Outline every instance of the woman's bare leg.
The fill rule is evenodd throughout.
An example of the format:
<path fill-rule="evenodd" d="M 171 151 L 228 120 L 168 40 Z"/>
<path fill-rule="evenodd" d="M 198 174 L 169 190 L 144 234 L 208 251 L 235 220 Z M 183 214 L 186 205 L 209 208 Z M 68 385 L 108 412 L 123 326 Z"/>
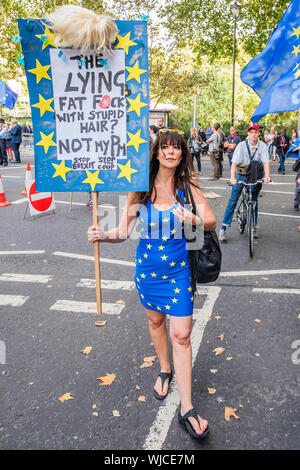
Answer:
<path fill-rule="evenodd" d="M 173 359 L 177 384 L 181 402 L 181 414 L 182 416 L 193 407 L 192 402 L 192 351 L 190 337 L 192 326 L 192 316 L 186 317 L 171 317 L 170 322 L 170 333 L 173 349 Z M 201 428 L 194 418 L 189 418 L 190 422 L 197 433 L 201 434 L 207 426 L 207 421 L 198 416 Z"/>
<path fill-rule="evenodd" d="M 150 333 L 153 343 L 160 365 L 161 372 L 171 372 L 168 338 L 166 323 L 166 315 L 162 313 L 153 310 L 145 309 L 148 317 L 149 329 Z M 163 396 L 167 393 L 169 384 L 169 380 L 166 380 L 162 391 L 161 384 L 161 380 L 159 376 L 156 382 L 154 388 L 158 394 Z"/>

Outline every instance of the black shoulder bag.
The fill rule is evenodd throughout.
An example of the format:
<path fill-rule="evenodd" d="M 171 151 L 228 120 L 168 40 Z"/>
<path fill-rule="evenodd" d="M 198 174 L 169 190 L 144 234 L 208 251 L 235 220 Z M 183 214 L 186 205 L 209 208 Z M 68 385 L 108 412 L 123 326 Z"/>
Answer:
<path fill-rule="evenodd" d="M 204 231 L 204 242 L 201 249 L 189 250 L 189 259 L 190 265 L 192 286 L 193 292 L 197 291 L 196 283 L 204 284 L 205 283 L 213 282 L 218 278 L 221 268 L 222 253 L 217 235 L 215 231 Z M 184 189 L 187 204 L 192 204 L 192 213 L 196 215 L 196 207 L 190 186 L 190 182 L 186 181 Z M 193 225 L 193 232 L 196 233 L 196 227 Z M 192 240 L 188 240 L 188 242 L 193 242 L 195 238 Z"/>

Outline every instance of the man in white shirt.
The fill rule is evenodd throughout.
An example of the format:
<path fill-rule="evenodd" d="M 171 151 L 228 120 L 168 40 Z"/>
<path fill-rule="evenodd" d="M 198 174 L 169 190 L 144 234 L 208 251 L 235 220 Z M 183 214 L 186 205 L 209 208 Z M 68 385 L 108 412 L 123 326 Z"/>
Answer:
<path fill-rule="evenodd" d="M 248 127 L 248 140 L 239 143 L 235 149 L 232 159 L 230 184 L 232 185 L 232 192 L 226 208 L 219 236 L 219 241 L 226 241 L 225 231 L 231 224 L 235 208 L 241 194 L 243 186 L 237 183 L 238 180 L 247 181 L 246 176 L 242 174 L 249 165 L 252 160 L 263 163 L 265 173 L 264 180 L 265 184 L 270 182 L 270 164 L 267 146 L 264 142 L 258 140 L 259 134 L 260 133 L 258 125 L 255 124 Z M 256 200 L 255 221 L 255 226 L 257 222 L 257 217 L 258 205 L 257 200 L 258 192 L 253 192 L 253 200 Z M 254 235 L 256 239 L 258 236 L 255 228 Z"/>

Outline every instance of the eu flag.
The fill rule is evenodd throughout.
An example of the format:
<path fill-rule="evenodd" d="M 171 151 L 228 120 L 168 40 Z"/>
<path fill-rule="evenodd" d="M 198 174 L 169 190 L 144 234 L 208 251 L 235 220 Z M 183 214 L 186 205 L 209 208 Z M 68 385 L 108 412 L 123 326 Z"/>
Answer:
<path fill-rule="evenodd" d="M 265 48 L 260 54 L 253 58 L 241 72 L 241 80 L 255 90 L 261 99 L 260 103 L 256 109 L 251 119 L 253 123 L 257 122 L 266 114 L 283 112 L 296 110 L 300 108 L 300 4 L 299 0 L 292 0 L 277 26 L 273 32 Z"/>
<path fill-rule="evenodd" d="M 13 109 L 13 108 L 18 97 L 17 93 L 13 92 L 1 79 L 0 81 L 0 104 L 1 104 L 9 109 Z"/>

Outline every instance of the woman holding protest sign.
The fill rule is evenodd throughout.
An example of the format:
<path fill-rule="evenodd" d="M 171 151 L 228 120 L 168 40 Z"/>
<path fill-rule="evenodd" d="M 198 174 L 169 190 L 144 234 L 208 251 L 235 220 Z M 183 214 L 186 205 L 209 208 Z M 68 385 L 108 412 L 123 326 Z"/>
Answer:
<path fill-rule="evenodd" d="M 135 222 L 139 218 L 141 229 L 141 235 L 136 255 L 136 270 L 135 279 L 141 302 L 147 313 L 151 337 L 160 363 L 161 371 L 154 386 L 154 396 L 161 401 L 166 398 L 172 378 L 166 321 L 166 314 L 170 315 L 170 337 L 173 348 L 173 360 L 181 403 L 181 408 L 178 417 L 180 423 L 194 438 L 201 439 L 208 435 L 208 422 L 200 417 L 192 406 L 192 354 L 190 338 L 192 328 L 193 298 L 188 252 L 186 246 L 185 227 L 203 223 L 204 230 L 215 230 L 216 220 L 207 202 L 197 184 L 191 177 L 193 169 L 192 159 L 181 131 L 162 129 L 151 150 L 150 163 L 149 192 L 129 193 L 120 225 L 111 231 L 104 231 L 98 224 L 88 228 L 88 241 L 93 242 L 98 240 L 102 242 L 121 242 L 128 238 L 133 230 Z M 190 184 L 193 196 L 198 209 L 197 216 L 184 207 L 185 195 L 183 189 L 187 180 Z"/>

